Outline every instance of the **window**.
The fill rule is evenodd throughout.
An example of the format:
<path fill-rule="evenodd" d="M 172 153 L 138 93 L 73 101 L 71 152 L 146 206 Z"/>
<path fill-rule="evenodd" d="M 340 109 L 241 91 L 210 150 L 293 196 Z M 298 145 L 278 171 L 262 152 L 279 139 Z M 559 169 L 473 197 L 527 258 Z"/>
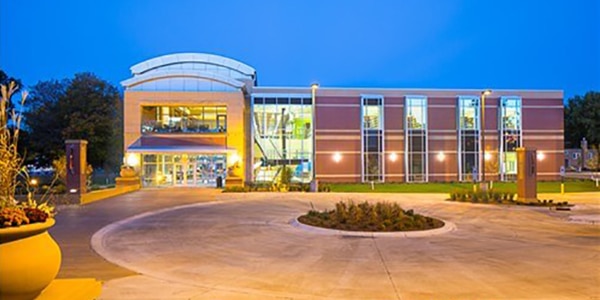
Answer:
<path fill-rule="evenodd" d="M 500 179 L 504 181 L 509 181 L 516 180 L 516 168 L 517 162 L 516 153 L 516 149 L 522 145 L 521 122 L 522 122 L 521 113 L 521 97 L 501 97 L 500 102 L 499 118 L 500 138 Z"/>
<path fill-rule="evenodd" d="M 458 151 L 459 181 L 477 181 L 480 171 L 479 164 L 480 166 L 480 101 L 479 97 L 471 96 L 461 96 L 458 100 Z"/>
<path fill-rule="evenodd" d="M 384 152 L 383 121 L 383 96 L 362 96 L 361 100 L 362 124 L 361 136 L 362 142 L 362 158 L 363 156 L 362 178 L 363 182 L 376 181 L 381 182 L 384 180 L 383 175 Z"/>
<path fill-rule="evenodd" d="M 411 182 L 423 182 L 427 181 L 427 157 L 428 153 L 427 134 L 427 98 L 423 96 L 411 96 L 405 98 L 405 163 L 406 181 Z"/>
<path fill-rule="evenodd" d="M 295 95 L 273 94 L 267 97 L 253 96 L 252 101 L 252 132 L 254 141 L 253 154 L 253 179 L 257 182 L 272 182 L 276 180 L 284 167 L 292 168 L 292 182 L 310 182 L 312 178 L 312 155 L 313 151 L 312 120 L 312 101 L 309 95 Z"/>
<path fill-rule="evenodd" d="M 226 132 L 227 124 L 227 117 L 226 106 L 142 106 L 142 115 L 141 130 L 142 134 L 161 133 L 213 133 Z"/>

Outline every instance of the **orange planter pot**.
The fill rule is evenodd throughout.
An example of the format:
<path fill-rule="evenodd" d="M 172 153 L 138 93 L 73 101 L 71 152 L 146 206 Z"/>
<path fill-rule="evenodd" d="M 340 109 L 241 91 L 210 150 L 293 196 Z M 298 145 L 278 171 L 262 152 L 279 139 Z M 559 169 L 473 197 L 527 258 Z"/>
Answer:
<path fill-rule="evenodd" d="M 61 262 L 61 252 L 58 245 L 49 234 L 47 230 L 55 224 L 54 219 L 49 219 L 44 223 L 37 223 L 16 227 L 4 228 L 0 229 L 0 299 L 34 299 L 43 289 L 47 287 L 56 276 L 59 270 Z"/>

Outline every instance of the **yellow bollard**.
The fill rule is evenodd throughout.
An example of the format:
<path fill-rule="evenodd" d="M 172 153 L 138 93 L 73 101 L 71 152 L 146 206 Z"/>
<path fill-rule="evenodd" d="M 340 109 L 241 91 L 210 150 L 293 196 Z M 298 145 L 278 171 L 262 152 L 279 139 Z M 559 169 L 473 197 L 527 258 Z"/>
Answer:
<path fill-rule="evenodd" d="M 473 184 L 473 192 L 477 192 L 477 185 L 475 184 Z"/>
<path fill-rule="evenodd" d="M 564 195 L 564 183 L 561 183 L 561 195 Z"/>

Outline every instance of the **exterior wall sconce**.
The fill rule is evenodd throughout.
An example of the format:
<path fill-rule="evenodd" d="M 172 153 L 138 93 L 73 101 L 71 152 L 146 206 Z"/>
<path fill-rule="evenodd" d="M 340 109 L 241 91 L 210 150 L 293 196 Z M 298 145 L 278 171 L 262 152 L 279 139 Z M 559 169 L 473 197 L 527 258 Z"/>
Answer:
<path fill-rule="evenodd" d="M 342 160 L 342 156 L 341 153 L 337 152 L 336 151 L 333 155 L 333 158 L 334 162 L 338 163 Z"/>
<path fill-rule="evenodd" d="M 487 161 L 491 160 L 492 156 L 490 153 L 486 152 L 484 155 L 485 162 L 486 161 Z"/>
<path fill-rule="evenodd" d="M 439 152 L 436 157 L 439 162 L 443 162 L 445 160 L 445 156 L 444 152 Z"/>
<path fill-rule="evenodd" d="M 398 157 L 398 155 L 394 152 L 392 152 L 389 156 L 390 161 L 394 162 L 397 161 Z"/>
<path fill-rule="evenodd" d="M 539 161 L 543 161 L 545 158 L 545 154 L 542 152 L 538 152 L 536 156 L 537 156 L 537 160 Z"/>
<path fill-rule="evenodd" d="M 127 153 L 125 160 L 127 166 L 136 167 L 140 165 L 140 159 L 139 154 L 135 153 Z"/>
<path fill-rule="evenodd" d="M 232 154 L 229 158 L 229 165 L 233 165 L 237 164 L 240 160 L 240 156 L 236 153 Z"/>

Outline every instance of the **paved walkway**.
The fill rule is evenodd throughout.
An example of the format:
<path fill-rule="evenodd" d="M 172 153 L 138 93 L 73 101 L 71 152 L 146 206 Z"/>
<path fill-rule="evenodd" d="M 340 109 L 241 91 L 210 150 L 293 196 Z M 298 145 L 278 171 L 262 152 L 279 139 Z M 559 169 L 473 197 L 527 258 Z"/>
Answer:
<path fill-rule="evenodd" d="M 287 193 L 216 194 L 211 190 L 184 190 L 166 189 L 141 191 L 90 205 L 63 209 L 52 232 L 63 249 L 64 261 L 60 276 L 67 277 L 91 276 L 106 279 L 102 299 L 432 299 L 492 298 L 497 299 L 587 299 L 600 297 L 600 269 L 597 258 L 600 254 L 600 226 L 573 223 L 568 220 L 575 216 L 600 214 L 600 194 L 578 195 L 568 201 L 580 203 L 572 212 L 559 212 L 538 208 L 483 205 L 444 202 L 445 195 L 403 194 L 321 194 Z M 451 221 L 456 224 L 457 230 L 446 234 L 419 238 L 361 238 L 307 232 L 289 225 L 289 221 L 313 205 L 320 209 L 332 206 L 337 201 L 346 199 L 398 201 L 403 207 Z M 116 221 L 120 222 L 105 228 L 95 236 L 95 247 L 107 259 L 127 268 L 118 267 L 107 262 L 89 248 L 91 234 Z M 173 206 L 192 205 L 119 221 L 132 216 Z"/>
<path fill-rule="evenodd" d="M 81 206 L 75 205 L 61 206 L 57 215 L 57 225 L 50 229 L 51 234 L 62 248 L 62 263 L 58 278 L 92 277 L 102 280 L 108 280 L 136 274 L 136 273 L 108 262 L 97 254 L 90 246 L 90 241 L 93 234 L 105 226 L 123 219 L 146 212 L 153 211 L 169 207 L 193 203 L 212 201 L 218 192 L 211 189 L 148 189 Z"/>

